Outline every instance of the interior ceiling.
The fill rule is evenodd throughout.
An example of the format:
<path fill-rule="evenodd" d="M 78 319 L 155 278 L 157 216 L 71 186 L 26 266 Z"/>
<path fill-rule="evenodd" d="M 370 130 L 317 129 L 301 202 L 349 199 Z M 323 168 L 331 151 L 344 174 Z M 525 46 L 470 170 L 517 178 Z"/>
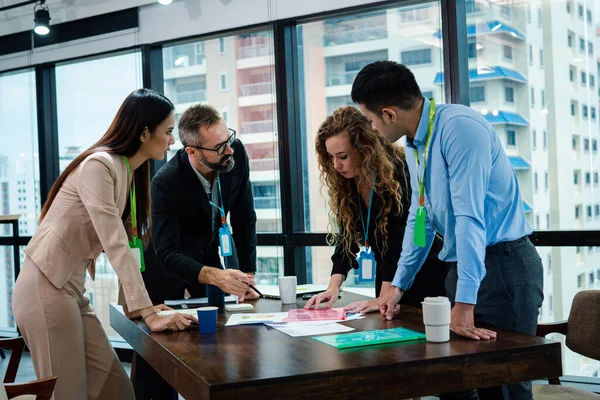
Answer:
<path fill-rule="evenodd" d="M 30 4 L 11 9 L 0 13 L 0 19 L 4 20 L 18 18 L 33 14 L 34 4 Z M 79 5 L 93 4 L 95 0 L 47 0 L 46 3 L 51 10 L 63 10 L 74 7 L 76 2 Z M 24 0 L 0 0 L 0 7 L 21 3 Z"/>
<path fill-rule="evenodd" d="M 157 2 L 154 0 L 46 0 L 46 4 L 50 10 L 51 20 L 51 25 L 91 16 L 120 10 Z M 0 22 L 18 21 L 22 19 L 33 19 L 33 14 L 34 4 L 29 4 L 5 11 L 0 13 Z M 0 0 L 0 7 L 21 3 L 24 0 Z"/>

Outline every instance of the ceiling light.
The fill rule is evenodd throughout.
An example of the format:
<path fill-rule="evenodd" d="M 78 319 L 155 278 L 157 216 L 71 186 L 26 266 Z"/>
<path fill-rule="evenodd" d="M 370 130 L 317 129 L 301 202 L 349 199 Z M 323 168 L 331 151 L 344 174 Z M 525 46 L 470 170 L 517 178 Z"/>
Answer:
<path fill-rule="evenodd" d="M 484 116 L 488 114 L 488 110 L 486 108 L 482 108 L 481 110 L 481 114 L 484 115 Z"/>
<path fill-rule="evenodd" d="M 34 32 L 39 35 L 47 35 L 50 31 L 49 25 L 50 17 L 49 11 L 47 5 L 45 5 L 45 0 L 40 0 L 40 2 L 34 6 L 34 22 L 35 26 L 34 28 Z"/>
<path fill-rule="evenodd" d="M 174 63 L 177 66 L 179 66 L 183 64 L 185 60 L 186 59 L 182 56 L 181 56 L 177 58 Z"/>
<path fill-rule="evenodd" d="M 498 116 L 499 112 L 497 109 L 495 109 L 492 111 L 492 115 L 494 116 Z"/>
<path fill-rule="evenodd" d="M 158 0 L 159 3 L 163 5 L 167 5 L 171 4 L 173 0 Z"/>

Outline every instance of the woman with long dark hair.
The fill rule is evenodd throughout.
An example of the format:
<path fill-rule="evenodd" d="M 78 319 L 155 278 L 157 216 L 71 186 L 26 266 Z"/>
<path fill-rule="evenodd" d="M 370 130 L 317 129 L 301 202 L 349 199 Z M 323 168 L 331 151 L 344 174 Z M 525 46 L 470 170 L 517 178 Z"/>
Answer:
<path fill-rule="evenodd" d="M 336 246 L 332 257 L 333 269 L 327 290 L 311 298 L 304 308 L 318 307 L 324 301 L 329 308 L 337 301 L 339 291 L 351 268 L 358 270 L 359 280 L 374 282 L 376 297 L 382 296 L 391 285 L 402 249 L 402 244 L 410 203 L 409 175 L 405 160 L 403 149 L 387 142 L 378 132 L 372 129 L 371 124 L 355 107 L 347 106 L 338 109 L 321 124 L 316 139 L 316 151 L 322 181 L 329 193 L 330 219 L 339 232 L 335 235 L 329 235 L 330 244 Z M 418 307 L 424 297 L 444 295 L 444 280 L 449 266 L 436 258 L 442 243 L 437 239 L 428 258 L 413 285 L 404 295 L 402 303 Z M 353 303 L 345 307 L 349 311 L 366 313 L 378 310 L 377 298 Z M 372 269 L 371 274 L 359 265 L 366 260 L 371 262 Z"/>
<path fill-rule="evenodd" d="M 182 330 L 188 327 L 195 318 L 181 314 L 159 317 L 157 311 L 168 307 L 152 305 L 145 288 L 140 271 L 143 266 L 143 245 L 150 237 L 150 199 L 149 195 L 150 159 L 162 160 L 173 142 L 174 106 L 167 98 L 151 90 L 141 89 L 133 92 L 126 98 L 105 135 L 93 146 L 74 159 L 53 185 L 42 210 L 39 227 L 24 251 L 27 256 L 15 285 L 13 297 L 13 313 L 31 354 L 37 377 L 58 376 L 53 398 L 60 400 L 101 399 L 134 399 L 133 388 L 85 294 L 86 269 L 94 279 L 95 260 L 101 252 L 105 252 L 119 279 L 119 302 L 124 305 L 127 315 L 142 317 L 152 331 Z"/>

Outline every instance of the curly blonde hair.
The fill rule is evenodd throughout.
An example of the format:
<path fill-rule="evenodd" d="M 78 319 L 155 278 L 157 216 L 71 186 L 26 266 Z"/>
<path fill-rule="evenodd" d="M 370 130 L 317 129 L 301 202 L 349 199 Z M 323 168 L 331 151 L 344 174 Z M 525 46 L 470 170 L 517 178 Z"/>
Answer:
<path fill-rule="evenodd" d="M 357 188 L 371 188 L 374 171 L 377 175 L 377 180 L 374 186 L 374 195 L 382 198 L 384 205 L 376 218 L 375 239 L 383 255 L 388 249 L 387 241 L 388 235 L 387 225 L 390 213 L 394 212 L 397 215 L 402 212 L 402 199 L 404 189 L 408 184 L 404 166 L 405 159 L 403 150 L 389 142 L 372 127 L 370 121 L 359 112 L 354 106 L 340 107 L 320 125 L 315 142 L 321 181 L 327 187 L 330 208 L 329 215 L 330 219 L 328 241 L 330 245 L 343 245 L 350 257 L 352 244 L 360 244 L 362 237 L 362 229 L 356 229 L 356 217 L 361 213 L 357 199 L 352 193 L 352 179 L 346 179 L 335 170 L 332 156 L 328 154 L 325 143 L 328 138 L 347 132 L 352 146 L 356 151 L 359 167 L 354 178 Z M 340 234 L 334 236 L 331 221 L 339 228 Z M 394 175 L 400 173 L 402 182 L 398 182 Z"/>

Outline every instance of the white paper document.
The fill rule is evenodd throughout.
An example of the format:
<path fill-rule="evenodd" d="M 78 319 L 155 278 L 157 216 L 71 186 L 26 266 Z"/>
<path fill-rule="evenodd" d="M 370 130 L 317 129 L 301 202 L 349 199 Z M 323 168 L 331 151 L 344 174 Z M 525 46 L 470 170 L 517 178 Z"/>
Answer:
<path fill-rule="evenodd" d="M 254 313 L 232 314 L 229 318 L 225 326 L 232 326 L 250 324 L 265 324 L 274 327 L 309 325 L 309 326 L 326 325 L 334 325 L 338 322 L 348 322 L 359 319 L 365 318 L 365 316 L 361 314 L 348 314 L 345 320 L 330 321 L 332 320 L 324 321 L 296 322 L 285 322 L 282 320 L 288 316 L 288 312 L 274 312 L 272 313 Z"/>
<path fill-rule="evenodd" d="M 287 317 L 288 313 L 286 312 L 274 312 L 272 313 L 254 313 L 232 314 L 229 318 L 225 326 L 230 326 L 252 324 L 259 324 L 276 323 L 280 322 Z"/>
<path fill-rule="evenodd" d="M 163 317 L 178 313 L 190 315 L 196 317 L 199 308 L 192 308 L 190 309 L 184 309 L 164 310 L 158 311 L 157 314 L 159 317 Z"/>
<path fill-rule="evenodd" d="M 327 290 L 327 285 L 309 284 L 303 285 L 297 285 L 297 297 L 305 294 L 314 294 L 322 292 Z M 280 299 L 279 289 L 278 285 L 262 285 L 258 287 L 261 292 L 266 298 L 276 299 Z"/>
<path fill-rule="evenodd" d="M 202 298 L 192 298 L 173 300 L 165 300 L 164 304 L 168 306 L 194 304 L 192 305 L 203 304 L 208 304 L 208 300 L 207 296 Z M 230 295 L 224 297 L 224 303 L 232 302 L 236 302 L 236 296 Z"/>
<path fill-rule="evenodd" d="M 309 323 L 304 324 L 268 325 L 281 332 L 293 337 L 297 337 L 319 335 L 335 333 L 342 333 L 352 331 L 355 329 L 338 323 L 327 323 L 325 324 Z"/>

